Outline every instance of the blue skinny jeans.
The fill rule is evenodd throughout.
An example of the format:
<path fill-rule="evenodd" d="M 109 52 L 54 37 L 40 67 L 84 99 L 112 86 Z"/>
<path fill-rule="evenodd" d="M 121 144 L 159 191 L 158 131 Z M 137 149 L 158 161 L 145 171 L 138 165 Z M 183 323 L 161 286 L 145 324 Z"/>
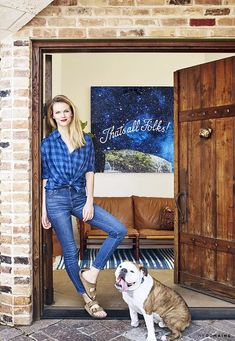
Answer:
<path fill-rule="evenodd" d="M 78 249 L 77 244 L 74 238 L 71 215 L 73 215 L 81 219 L 83 218 L 82 211 L 86 201 L 86 192 L 84 188 L 78 191 L 69 186 L 64 188 L 50 190 L 46 190 L 46 205 L 48 218 L 52 225 L 60 242 L 63 251 L 65 266 L 66 270 L 76 289 L 80 294 L 84 294 L 86 291 L 80 279 L 79 273 L 80 269 L 78 263 Z M 88 222 L 91 224 L 99 228 L 108 233 L 108 236 L 103 243 L 93 263 L 93 266 L 98 269 L 103 269 L 107 261 L 124 238 L 127 231 L 125 226 L 118 220 L 108 212 L 96 204 L 94 204 L 94 217 Z"/>

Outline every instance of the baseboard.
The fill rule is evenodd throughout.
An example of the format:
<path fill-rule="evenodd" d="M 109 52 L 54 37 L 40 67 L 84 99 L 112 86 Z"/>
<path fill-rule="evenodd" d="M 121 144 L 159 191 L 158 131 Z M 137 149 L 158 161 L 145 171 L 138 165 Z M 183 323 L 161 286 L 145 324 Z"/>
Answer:
<path fill-rule="evenodd" d="M 43 312 L 41 319 L 76 319 L 87 320 L 91 319 L 90 315 L 83 309 L 74 308 L 70 307 L 46 307 Z M 225 320 L 228 319 L 230 320 L 235 319 L 235 308 L 195 308 L 191 307 L 190 310 L 192 316 L 192 320 L 217 320 L 221 319 Z M 107 320 L 122 320 L 120 319 L 126 320 L 130 319 L 129 313 L 128 309 L 107 309 Z M 141 315 L 140 318 L 144 318 Z"/>

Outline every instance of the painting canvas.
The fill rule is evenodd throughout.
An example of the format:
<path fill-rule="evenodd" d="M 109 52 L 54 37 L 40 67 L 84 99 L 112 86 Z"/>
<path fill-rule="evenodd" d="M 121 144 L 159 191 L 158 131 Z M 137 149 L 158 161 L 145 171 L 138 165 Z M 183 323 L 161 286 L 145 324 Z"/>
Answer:
<path fill-rule="evenodd" d="M 91 87 L 91 131 L 94 136 L 93 140 L 96 154 L 96 172 L 147 173 L 145 172 L 158 173 L 169 173 L 173 172 L 174 155 L 173 146 L 173 87 L 154 87 L 146 86 L 142 87 L 122 86 L 97 86 Z"/>

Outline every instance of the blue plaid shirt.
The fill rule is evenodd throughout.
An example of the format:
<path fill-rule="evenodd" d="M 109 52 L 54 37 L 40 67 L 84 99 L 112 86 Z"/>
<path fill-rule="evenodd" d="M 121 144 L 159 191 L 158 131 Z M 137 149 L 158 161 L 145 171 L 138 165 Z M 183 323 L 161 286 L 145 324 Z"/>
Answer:
<path fill-rule="evenodd" d="M 94 166 L 95 158 L 94 149 L 92 140 L 90 136 L 85 133 L 84 136 L 86 144 L 80 148 L 75 149 L 72 153 L 70 153 L 67 146 L 62 139 L 58 130 L 56 129 L 47 137 L 42 140 L 41 147 L 42 171 L 42 179 L 48 179 L 45 189 L 53 189 L 65 187 L 70 185 L 71 186 L 78 190 L 85 187 L 86 185 L 85 173 L 90 172 L 95 172 L 95 164 Z"/>

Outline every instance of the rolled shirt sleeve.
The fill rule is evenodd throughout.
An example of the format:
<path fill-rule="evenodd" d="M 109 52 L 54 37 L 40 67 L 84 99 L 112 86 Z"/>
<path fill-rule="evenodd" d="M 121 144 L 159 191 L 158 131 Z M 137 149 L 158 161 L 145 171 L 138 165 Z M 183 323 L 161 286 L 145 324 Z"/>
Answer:
<path fill-rule="evenodd" d="M 42 179 L 48 179 L 49 177 L 49 169 L 46 158 L 46 152 L 44 147 L 42 143 L 41 148 L 41 162 L 42 160 L 41 164 L 42 164 L 41 170 L 42 172 L 41 171 L 42 176 L 41 174 Z"/>
<path fill-rule="evenodd" d="M 89 135 L 89 157 L 87 169 L 87 172 L 94 172 L 95 174 L 95 152 L 93 142 L 91 137 Z"/>

